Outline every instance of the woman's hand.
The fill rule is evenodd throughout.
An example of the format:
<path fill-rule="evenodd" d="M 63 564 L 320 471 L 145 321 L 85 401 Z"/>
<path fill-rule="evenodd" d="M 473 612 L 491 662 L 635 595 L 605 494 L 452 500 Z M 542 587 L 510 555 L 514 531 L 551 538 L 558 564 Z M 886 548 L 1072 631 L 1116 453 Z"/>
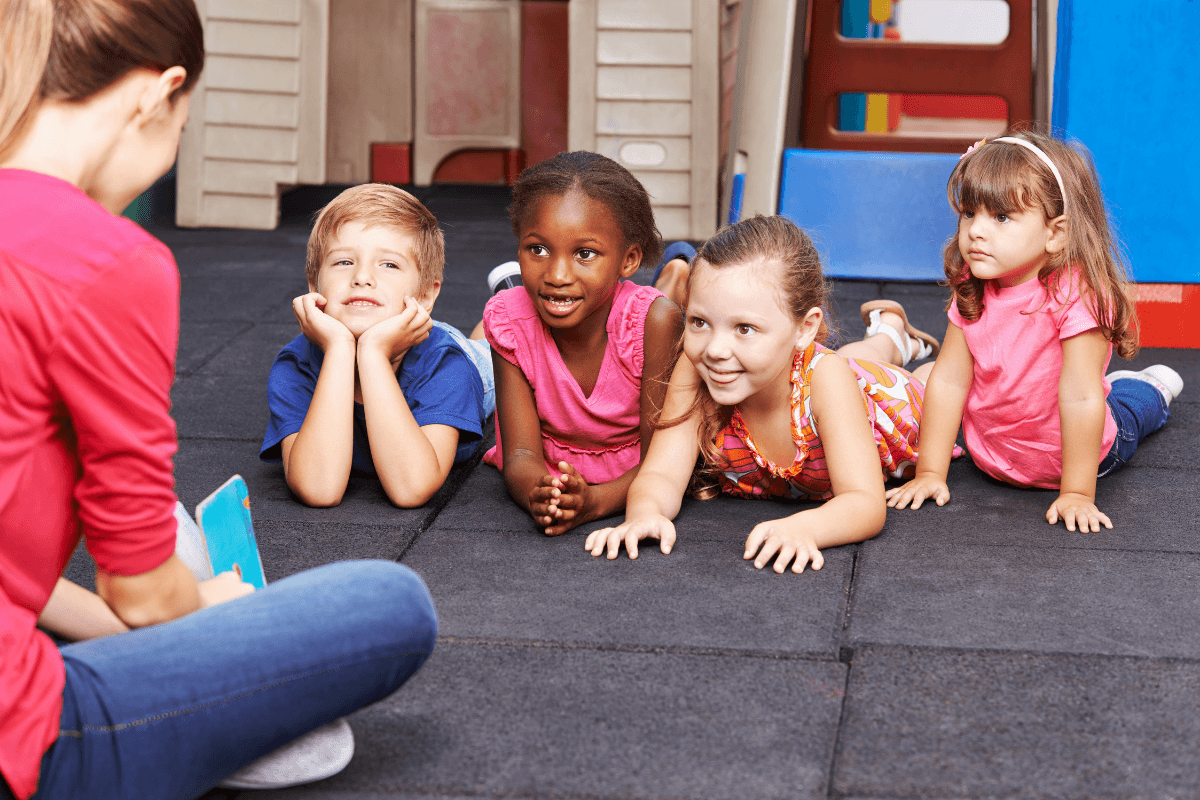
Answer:
<path fill-rule="evenodd" d="M 949 501 L 950 497 L 947 483 L 945 479 L 933 473 L 921 473 L 901 486 L 890 489 L 885 492 L 888 507 L 903 509 L 910 505 L 913 510 L 919 509 L 925 500 L 931 500 L 939 506 L 943 506 Z"/>
<path fill-rule="evenodd" d="M 607 558 L 611 560 L 616 559 L 619 553 L 621 542 L 625 543 L 627 552 L 631 560 L 638 558 L 638 542 L 643 539 L 651 538 L 660 540 L 660 549 L 663 554 L 669 554 L 676 540 L 675 528 L 672 521 L 664 516 L 655 514 L 632 521 L 628 521 L 616 527 L 600 529 L 593 532 L 586 538 L 585 549 L 590 551 L 593 557 L 598 556 L 607 548 Z"/>
<path fill-rule="evenodd" d="M 823 565 L 823 557 L 813 537 L 802 527 L 796 524 L 796 517 L 767 521 L 755 526 L 748 537 L 743 558 L 747 560 L 754 558 L 755 569 L 762 569 L 774 556 L 775 562 L 774 571 L 780 574 L 784 572 L 788 564 L 793 562 L 792 571 L 797 574 L 803 572 L 806 564 L 811 562 L 813 570 L 820 570 Z"/>
<path fill-rule="evenodd" d="M 1075 532 L 1077 524 L 1080 533 L 1099 532 L 1102 523 L 1108 530 L 1113 528 L 1110 518 L 1099 510 L 1093 501 L 1085 495 L 1063 491 L 1046 512 L 1046 517 L 1049 524 L 1054 525 L 1061 519 L 1065 524 L 1068 531 Z"/>
<path fill-rule="evenodd" d="M 198 583 L 202 607 L 206 608 L 247 595 L 255 591 L 255 586 L 243 581 L 239 573 L 232 571 L 226 571 L 210 579 Z"/>

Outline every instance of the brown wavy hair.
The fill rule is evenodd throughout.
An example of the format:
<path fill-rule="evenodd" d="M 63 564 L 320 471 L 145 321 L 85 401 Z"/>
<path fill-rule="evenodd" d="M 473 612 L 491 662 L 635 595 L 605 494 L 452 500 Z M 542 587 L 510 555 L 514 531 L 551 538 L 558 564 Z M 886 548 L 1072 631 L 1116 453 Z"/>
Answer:
<path fill-rule="evenodd" d="M 1059 169 L 1067 197 L 1067 244 L 1060 252 L 1051 254 L 1037 276 L 1051 298 L 1066 297 L 1072 288 L 1064 285 L 1071 268 L 1078 269 L 1085 285 L 1079 288 L 1104 335 L 1124 359 L 1134 358 L 1138 349 L 1136 309 L 1130 291 L 1125 257 L 1111 230 L 1094 163 L 1081 142 L 1068 143 L 1031 131 L 1014 131 L 1004 135 L 1026 140 L 1043 151 Z M 1038 210 L 1047 223 L 1064 214 L 1064 199 L 1054 174 L 1033 152 L 1013 143 L 988 141 L 960 160 L 946 185 L 949 202 L 958 214 L 983 208 L 994 214 Z M 943 254 L 946 279 L 960 315 L 971 322 L 982 314 L 985 282 L 971 274 L 960 251 L 957 232 L 946 243 Z"/>
<path fill-rule="evenodd" d="M 798 322 L 804 319 L 812 308 L 829 308 L 830 288 L 824 277 L 818 252 L 807 234 L 785 217 L 756 215 L 724 228 L 701 246 L 694 259 L 685 290 L 685 314 L 694 277 L 701 264 L 716 270 L 751 264 L 764 273 L 769 272 L 768 281 L 778 283 L 776 297 L 782 309 Z M 695 399 L 687 411 L 676 419 L 656 421 L 655 428 L 668 428 L 700 415 L 699 436 L 701 460 L 693 477 L 690 490 L 694 496 L 705 500 L 716 495 L 719 475 L 728 464 L 716 438 L 731 420 L 733 407 L 719 404 L 712 397 L 703 380 L 698 383 Z M 831 331 L 824 315 L 815 340 L 824 345 Z"/>
<path fill-rule="evenodd" d="M 624 167 L 608 157 L 590 151 L 562 152 L 523 170 L 513 188 L 513 199 L 508 211 L 514 234 L 519 240 L 529 212 L 543 197 L 562 195 L 576 189 L 607 207 L 620 227 L 628 245 L 638 244 L 642 252 L 642 265 L 655 265 L 662 256 L 663 246 L 661 235 L 656 225 L 649 195 L 638 179 Z"/>
<path fill-rule="evenodd" d="M 42 102 L 50 99 L 76 103 L 97 94 L 137 67 L 161 71 L 179 65 L 186 70 L 185 82 L 172 93 L 172 100 L 192 90 L 203 68 L 205 61 L 203 27 L 193 0 L 3 0 L 0 4 L 0 159 L 20 141 Z"/>

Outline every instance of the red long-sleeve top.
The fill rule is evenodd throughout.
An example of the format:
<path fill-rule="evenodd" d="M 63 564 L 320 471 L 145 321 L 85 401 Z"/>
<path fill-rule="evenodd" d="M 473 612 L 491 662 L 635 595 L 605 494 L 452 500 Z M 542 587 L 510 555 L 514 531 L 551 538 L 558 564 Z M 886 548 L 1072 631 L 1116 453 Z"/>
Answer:
<path fill-rule="evenodd" d="M 77 188 L 59 179 L 23 170 L 0 170 L 0 551 L 0 771 L 19 799 L 35 792 L 41 756 L 58 736 L 64 664 L 53 642 L 34 626 L 81 535 L 99 567 L 115 574 L 136 575 L 161 565 L 175 550 L 173 462 L 177 434 L 168 408 L 178 337 L 179 274 L 170 250 L 131 221 L 112 215 Z"/>

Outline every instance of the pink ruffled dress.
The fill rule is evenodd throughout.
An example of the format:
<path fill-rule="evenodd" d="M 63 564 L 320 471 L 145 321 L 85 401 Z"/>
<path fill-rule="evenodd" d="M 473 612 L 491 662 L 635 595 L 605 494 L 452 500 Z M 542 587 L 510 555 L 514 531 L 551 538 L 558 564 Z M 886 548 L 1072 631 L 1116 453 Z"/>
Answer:
<path fill-rule="evenodd" d="M 494 351 L 523 372 L 533 390 L 543 438 L 543 451 L 548 471 L 557 472 L 556 462 L 563 460 L 575 467 L 589 484 L 603 483 L 616 479 L 640 462 L 640 396 L 644 361 L 643 340 L 645 320 L 652 302 L 663 295 L 653 288 L 622 281 L 616 292 L 607 323 L 608 344 L 592 395 L 586 396 L 566 366 L 549 330 L 541 320 L 526 290 L 522 286 L 497 293 L 486 305 L 483 317 L 486 336 Z M 496 424 L 497 445 L 486 453 L 483 460 L 502 469 L 502 448 L 498 418 Z"/>

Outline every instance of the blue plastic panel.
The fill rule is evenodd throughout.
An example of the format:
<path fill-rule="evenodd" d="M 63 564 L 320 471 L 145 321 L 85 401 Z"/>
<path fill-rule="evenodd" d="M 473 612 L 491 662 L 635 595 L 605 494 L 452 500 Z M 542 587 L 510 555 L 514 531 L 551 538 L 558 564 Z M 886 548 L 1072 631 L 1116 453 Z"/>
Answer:
<path fill-rule="evenodd" d="M 946 184 L 959 156 L 949 154 L 877 153 L 790 149 L 784 151 L 779 213 L 795 222 L 814 239 L 827 274 L 834 277 L 911 280 L 938 280 L 944 278 L 942 251 L 945 241 L 956 232 L 957 218 L 946 199 Z"/>
<path fill-rule="evenodd" d="M 1200 207 L 1200 160 L 1195 156 L 1194 137 L 1200 126 L 1200 69 L 1196 61 L 1196 34 L 1200 27 L 1200 2 L 1165 0 L 1132 3 L 1127 0 L 1060 0 L 1052 120 L 1054 127 L 1083 142 L 1093 155 L 1117 234 L 1126 245 L 1135 279 L 1140 282 L 1200 283 L 1200 266 L 1195 247 L 1196 214 Z"/>

